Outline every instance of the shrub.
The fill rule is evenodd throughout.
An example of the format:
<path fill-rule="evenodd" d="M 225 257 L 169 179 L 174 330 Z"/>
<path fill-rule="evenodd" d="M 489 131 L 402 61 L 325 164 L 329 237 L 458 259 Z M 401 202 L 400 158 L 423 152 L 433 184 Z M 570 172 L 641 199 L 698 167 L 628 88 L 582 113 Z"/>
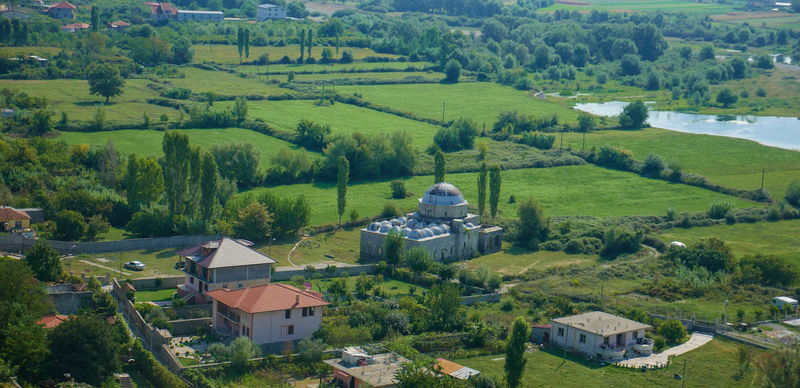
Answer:
<path fill-rule="evenodd" d="M 654 351 L 657 352 L 661 351 L 666 345 L 666 341 L 663 336 L 657 335 L 653 335 L 652 338 L 654 342 Z"/>
<path fill-rule="evenodd" d="M 652 177 L 659 177 L 661 173 L 665 168 L 665 164 L 663 160 L 660 156 L 653 154 L 649 154 L 645 160 L 642 169 L 642 174 Z"/>
<path fill-rule="evenodd" d="M 756 92 L 756 94 L 758 97 L 762 97 L 762 98 L 767 96 L 767 92 L 766 91 L 763 87 L 759 87 Z"/>
<path fill-rule="evenodd" d="M 733 205 L 727 202 L 714 202 L 711 206 L 708 212 L 708 216 L 713 219 L 724 219 L 733 208 Z"/>
<path fill-rule="evenodd" d="M 665 321 L 660 325 L 658 327 L 658 334 L 662 336 L 666 341 L 668 343 L 672 344 L 676 344 L 683 340 L 688 334 L 686 327 L 678 320 L 670 319 Z"/>
<path fill-rule="evenodd" d="M 648 108 L 642 101 L 637 101 L 627 105 L 623 108 L 623 112 L 619 114 L 620 127 L 624 129 L 638 129 L 643 127 L 649 116 Z"/>
<path fill-rule="evenodd" d="M 539 245 L 541 249 L 549 251 L 558 251 L 562 250 L 563 247 L 561 243 L 557 240 L 549 240 Z"/>
<path fill-rule="evenodd" d="M 401 180 L 393 180 L 390 184 L 392 195 L 392 199 L 402 199 L 406 198 L 407 194 L 404 182 Z"/>
<path fill-rule="evenodd" d="M 354 58 L 352 52 L 349 50 L 344 50 L 342 53 L 341 57 L 339 62 L 345 64 L 352 63 Z"/>
<path fill-rule="evenodd" d="M 457 83 L 459 80 L 462 68 L 460 63 L 454 59 L 450 59 L 445 65 L 446 81 L 450 83 Z"/>
<path fill-rule="evenodd" d="M 175 99 L 179 99 L 184 100 L 190 98 L 192 94 L 192 90 L 187 88 L 171 88 L 164 92 L 164 97 Z"/>
<path fill-rule="evenodd" d="M 800 208 L 800 180 L 796 180 L 791 183 L 787 189 L 784 199 L 792 206 Z"/>
<path fill-rule="evenodd" d="M 603 242 L 599 239 L 594 237 L 579 237 L 581 238 L 572 239 L 567 242 L 564 247 L 564 252 L 571 254 L 597 254 L 601 250 L 603 246 Z"/>
<path fill-rule="evenodd" d="M 615 257 L 623 254 L 639 252 L 641 242 L 643 238 L 643 234 L 641 231 L 635 232 L 618 227 L 611 227 L 605 231 L 603 241 L 604 245 L 600 255 L 607 257 Z"/>
<path fill-rule="evenodd" d="M 434 137 L 434 142 L 443 152 L 449 152 L 458 151 L 464 149 L 471 149 L 474 144 L 474 139 L 478 134 L 477 126 L 471 120 L 460 118 L 453 123 L 450 127 L 445 127 L 438 130 Z"/>
<path fill-rule="evenodd" d="M 602 146 L 597 156 L 596 162 L 600 165 L 608 167 L 626 170 L 630 169 L 634 162 L 632 152 L 628 150 L 621 148 L 609 146 Z"/>
<path fill-rule="evenodd" d="M 539 149 L 546 150 L 552 148 L 553 145 L 556 139 L 556 135 L 547 135 L 539 132 L 535 132 L 531 133 L 526 132 L 521 136 L 519 143 L 534 147 Z"/>
<path fill-rule="evenodd" d="M 401 212 L 397 206 L 398 205 L 396 205 L 392 203 L 386 203 L 381 214 L 381 217 L 386 218 L 391 218 L 399 216 Z"/>

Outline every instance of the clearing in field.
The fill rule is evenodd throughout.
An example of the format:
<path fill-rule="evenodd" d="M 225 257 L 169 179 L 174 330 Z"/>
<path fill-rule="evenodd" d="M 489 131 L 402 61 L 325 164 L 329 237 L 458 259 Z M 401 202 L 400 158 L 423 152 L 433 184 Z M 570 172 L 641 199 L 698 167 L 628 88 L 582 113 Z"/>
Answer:
<path fill-rule="evenodd" d="M 178 116 L 178 111 L 171 108 L 149 104 L 145 101 L 150 98 L 159 98 L 159 93 L 145 86 L 152 81 L 144 79 L 126 79 L 123 95 L 111 98 L 110 103 L 106 105 L 104 97 L 89 94 L 89 87 L 86 80 L 71 80 L 61 79 L 59 80 L 0 80 L 0 88 L 17 89 L 37 97 L 47 97 L 48 105 L 57 113 L 53 120 L 58 120 L 60 112 L 67 112 L 69 120 L 91 121 L 95 115 L 98 106 L 105 112 L 107 123 L 142 123 L 142 113 L 147 112 L 152 119 L 156 119 L 162 114 L 166 114 L 172 119 Z"/>
<path fill-rule="evenodd" d="M 594 132 L 586 135 L 586 149 L 599 148 L 605 145 L 618 146 L 632 151 L 635 159 L 644 160 L 650 153 L 658 155 L 669 161 L 677 161 L 686 171 L 705 176 L 712 182 L 722 185 L 739 189 L 752 190 L 759 189 L 761 184 L 761 168 L 766 169 L 765 186 L 775 198 L 780 199 L 791 181 L 800 179 L 800 152 L 764 146 L 752 141 L 718 136 L 690 134 L 653 128 L 631 131 L 607 130 Z M 564 138 L 565 146 L 569 145 L 574 149 L 581 149 L 583 136 L 578 133 L 565 133 Z"/>
<path fill-rule="evenodd" d="M 518 201 L 530 195 L 540 201 L 547 215 L 584 215 L 599 216 L 654 215 L 664 214 L 669 207 L 675 207 L 681 212 L 706 211 L 714 201 L 727 201 L 738 207 L 755 206 L 752 202 L 690 186 L 643 178 L 635 174 L 606 169 L 588 165 L 549 168 L 508 170 L 502 173 L 502 191 L 499 206 L 500 212 L 509 217 L 516 217 L 517 204 L 509 202 L 509 196 L 514 195 Z M 380 213 L 387 202 L 395 203 L 404 209 L 415 209 L 417 200 L 433 183 L 433 176 L 418 176 L 405 180 L 406 189 L 410 193 L 408 198 L 401 200 L 392 200 L 388 181 L 351 184 L 348 188 L 348 208 L 356 208 L 360 216 L 372 216 Z M 311 223 L 317 225 L 337 222 L 335 183 L 316 183 L 291 185 L 255 190 L 268 190 L 281 195 L 295 196 L 305 194 L 313 205 Z M 467 200 L 474 207 L 477 202 L 476 182 L 478 173 L 447 174 L 446 181 L 459 187 Z"/>
<path fill-rule="evenodd" d="M 779 255 L 790 259 L 800 267 L 800 245 L 798 241 L 800 234 L 800 220 L 792 220 L 790 221 L 764 222 L 750 224 L 742 223 L 731 225 L 720 225 L 687 229 L 672 229 L 661 234 L 660 238 L 665 241 L 680 241 L 689 245 L 703 239 L 714 237 L 723 240 L 731 249 L 736 256 L 758 254 Z"/>
<path fill-rule="evenodd" d="M 470 82 L 454 84 L 416 84 L 365 86 L 347 86 L 337 87 L 337 91 L 342 94 L 358 93 L 366 100 L 377 104 L 415 113 L 420 116 L 435 119 L 442 119 L 443 102 L 445 121 L 463 117 L 473 119 L 479 127 L 491 128 L 501 111 L 515 110 L 525 114 L 537 116 L 551 116 L 556 113 L 560 120 L 572 123 L 576 122 L 577 112 L 564 106 L 532 97 L 523 91 L 493 83 Z"/>
<path fill-rule="evenodd" d="M 209 62 L 225 64 L 239 64 L 239 58 L 238 50 L 236 45 L 212 45 L 198 44 L 193 46 L 195 53 L 195 61 L 199 63 L 204 62 Z M 287 45 L 285 46 L 250 46 L 250 57 L 246 58 L 242 57 L 242 61 L 250 61 L 258 59 L 262 54 L 269 54 L 270 61 L 279 61 L 283 56 L 287 56 L 294 60 L 300 57 L 300 45 Z M 396 58 L 398 55 L 378 53 L 370 49 L 364 48 L 347 47 L 345 48 L 340 48 L 339 55 L 334 58 L 338 60 L 345 49 L 351 52 L 355 60 L 359 60 L 371 56 L 390 58 Z M 312 47 L 312 57 L 319 61 L 324 47 L 317 46 Z"/>
<path fill-rule="evenodd" d="M 285 100 L 283 101 L 253 101 L 249 102 L 248 114 L 250 118 L 260 118 L 279 129 L 293 133 L 296 129 L 298 122 L 304 118 L 320 124 L 329 124 L 334 134 L 342 134 L 359 133 L 371 135 L 387 135 L 400 130 L 407 131 L 414 139 L 414 145 L 422 150 L 431 143 L 434 135 L 439 128 L 433 125 L 369 109 L 342 103 L 336 103 L 332 105 L 316 105 L 314 100 Z M 232 106 L 233 102 L 220 102 L 214 106 L 227 107 Z"/>
<path fill-rule="evenodd" d="M 535 252 L 506 242 L 503 245 L 503 250 L 496 253 L 481 256 L 477 258 L 463 262 L 464 267 L 475 270 L 481 267 L 485 267 L 500 275 L 519 275 L 531 269 L 544 269 L 555 266 L 576 265 L 593 263 L 599 260 L 597 256 L 577 254 L 568 254 L 562 251 L 551 251 L 541 250 Z"/>
<path fill-rule="evenodd" d="M 160 157 L 163 153 L 162 149 L 163 131 L 149 130 L 117 130 L 115 131 L 91 132 L 62 132 L 57 139 L 62 140 L 70 144 L 80 144 L 103 145 L 112 140 L 116 149 L 124 154 L 134 153 L 138 156 L 145 156 Z M 261 154 L 261 168 L 266 170 L 271 164 L 270 159 L 282 148 L 297 149 L 295 145 L 273 137 L 246 129 L 236 128 L 228 128 L 226 129 L 198 129 L 178 130 L 189 135 L 191 144 L 207 149 L 216 144 L 235 143 L 243 142 L 253 144 Z M 318 154 L 308 153 L 312 158 Z"/>
<path fill-rule="evenodd" d="M 252 71 L 244 71 L 240 73 L 234 74 L 222 71 L 214 71 L 204 70 L 192 67 L 185 67 L 180 70 L 185 74 L 185 78 L 169 78 L 164 80 L 165 82 L 164 86 L 168 89 L 174 87 L 188 88 L 197 93 L 212 92 L 223 95 L 263 95 L 265 96 L 290 92 L 275 85 L 265 83 L 266 79 L 262 77 L 260 81 L 257 77 L 255 68 L 247 69 Z"/>
<path fill-rule="evenodd" d="M 173 249 L 155 250 L 142 250 L 95 254 L 84 254 L 61 259 L 64 270 L 78 276 L 82 272 L 89 276 L 103 276 L 110 271 L 112 276 L 135 279 L 135 278 L 173 276 L 184 273 L 174 268 L 177 258 Z M 142 271 L 135 271 L 124 268 L 124 263 L 135 260 L 141 261 L 147 267 Z"/>

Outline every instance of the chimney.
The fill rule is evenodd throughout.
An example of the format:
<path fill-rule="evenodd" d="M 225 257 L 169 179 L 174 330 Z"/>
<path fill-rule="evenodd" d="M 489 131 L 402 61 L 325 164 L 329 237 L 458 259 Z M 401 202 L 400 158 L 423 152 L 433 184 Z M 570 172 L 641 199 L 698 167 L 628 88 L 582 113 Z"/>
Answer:
<path fill-rule="evenodd" d="M 299 299 L 299 294 L 296 295 L 296 300 L 295 304 L 299 304 L 300 298 Z"/>

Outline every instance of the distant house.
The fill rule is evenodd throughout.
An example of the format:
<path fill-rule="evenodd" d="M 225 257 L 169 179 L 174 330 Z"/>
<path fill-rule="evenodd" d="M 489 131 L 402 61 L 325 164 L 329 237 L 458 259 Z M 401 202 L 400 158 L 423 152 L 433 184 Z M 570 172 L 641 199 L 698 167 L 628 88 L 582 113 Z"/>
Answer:
<path fill-rule="evenodd" d="M 550 338 L 551 324 L 544 324 L 542 325 L 532 325 L 531 329 L 531 342 L 538 344 L 545 344 L 550 342 Z"/>
<path fill-rule="evenodd" d="M 58 19 L 74 19 L 75 15 L 76 7 L 67 1 L 63 1 L 57 4 L 47 7 L 44 12 L 51 17 Z"/>
<path fill-rule="evenodd" d="M 652 326 L 603 312 L 596 311 L 587 313 L 554 319 L 551 322 L 550 343 L 563 348 L 581 353 L 592 358 L 615 361 L 620 360 L 627 354 L 640 354 L 649 355 L 652 351 L 653 342 L 645 337 L 645 330 Z"/>
<path fill-rule="evenodd" d="M 282 19 L 286 18 L 286 9 L 285 7 L 272 4 L 260 4 L 257 9 L 257 21 L 264 21 L 268 19 Z"/>
<path fill-rule="evenodd" d="M 30 216 L 30 223 L 38 223 L 44 221 L 44 212 L 42 208 L 21 208 L 16 210 L 24 212 Z"/>
<path fill-rule="evenodd" d="M 131 24 L 121 20 L 120 20 L 109 23 L 110 28 L 114 31 L 123 32 L 129 27 L 131 26 Z"/>
<path fill-rule="evenodd" d="M 37 324 L 41 325 L 45 329 L 52 329 L 60 325 L 60 324 L 69 318 L 65 315 L 55 314 L 53 315 L 46 315 L 36 322 Z"/>
<path fill-rule="evenodd" d="M 20 231 L 30 227 L 30 221 L 31 217 L 23 211 L 10 207 L 0 207 L 0 231 L 10 232 L 11 231 Z"/>
<path fill-rule="evenodd" d="M 0 117 L 6 118 L 10 118 L 14 117 L 16 112 L 15 109 L 7 108 L 3 108 L 1 109 L 0 110 Z"/>
<path fill-rule="evenodd" d="M 90 28 L 90 25 L 86 23 L 73 23 L 71 24 L 65 25 L 61 27 L 61 30 L 65 32 L 74 33 L 80 31 L 85 30 Z"/>
<path fill-rule="evenodd" d="M 26 12 L 18 9 L 5 8 L 0 10 L 0 17 L 4 17 L 10 19 L 20 19 L 25 20 L 29 19 L 30 15 Z"/>
<path fill-rule="evenodd" d="M 283 284 L 270 284 L 236 290 L 220 289 L 208 292 L 207 296 L 213 300 L 212 317 L 212 325 L 220 334 L 247 337 L 257 344 L 282 344 L 288 341 L 294 342 L 310 337 L 319 327 L 322 321 L 323 307 L 330 304 L 322 299 L 321 294 L 311 291 L 298 289 L 292 286 Z"/>
<path fill-rule="evenodd" d="M 783 309 L 785 304 L 786 305 L 790 305 L 795 310 L 798 306 L 798 302 L 797 300 L 790 297 L 784 296 L 777 296 L 772 299 L 772 304 L 779 308 L 779 309 Z"/>
<path fill-rule="evenodd" d="M 178 10 L 172 4 L 168 3 L 163 3 L 149 2 L 144 4 L 151 7 L 151 18 L 161 20 L 174 18 L 178 15 Z"/>
<path fill-rule="evenodd" d="M 467 367 L 461 365 L 451 361 L 441 358 L 437 358 L 437 365 L 440 369 L 441 373 L 457 379 L 463 380 L 467 380 L 472 376 L 478 375 L 481 373 L 474 369 Z"/>
<path fill-rule="evenodd" d="M 224 13 L 220 11 L 204 11 L 182 10 L 177 10 L 177 21 L 208 21 L 219 22 L 223 21 L 224 17 Z"/>
<path fill-rule="evenodd" d="M 352 388 L 371 387 L 379 388 L 386 387 L 397 387 L 395 376 L 404 364 L 409 362 L 409 360 L 394 353 L 389 353 L 370 355 L 363 349 L 359 347 L 348 347 L 343 349 L 341 358 L 326 360 L 322 361 L 334 368 L 334 379 L 340 386 Z"/>
<path fill-rule="evenodd" d="M 245 240 L 235 240 L 228 238 L 219 239 L 176 251 L 179 258 L 178 266 L 185 272 L 185 283 L 178 287 L 178 295 L 189 299 L 193 298 L 199 302 L 205 302 L 210 300 L 203 294 L 218 289 L 237 289 L 265 285 L 270 283 L 272 264 L 276 264 L 275 260 L 251 248 L 252 243 Z"/>

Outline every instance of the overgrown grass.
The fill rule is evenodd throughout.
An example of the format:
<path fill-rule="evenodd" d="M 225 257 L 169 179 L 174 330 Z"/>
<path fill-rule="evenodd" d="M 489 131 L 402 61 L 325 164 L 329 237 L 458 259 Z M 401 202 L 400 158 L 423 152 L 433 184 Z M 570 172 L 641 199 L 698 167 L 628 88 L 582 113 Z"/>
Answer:
<path fill-rule="evenodd" d="M 379 287 L 388 297 L 410 295 L 410 288 L 415 288 L 416 295 L 428 289 L 424 287 L 393 279 L 384 278 L 383 282 L 377 284 L 377 277 L 369 275 L 369 278 L 373 280 L 373 290 Z M 305 276 L 306 280 L 312 284 L 312 289 L 316 291 L 322 292 L 326 291 L 330 283 L 337 278 L 313 279 Z M 348 276 L 346 281 L 348 287 L 348 291 L 352 293 L 356 291 L 356 283 L 358 275 L 353 276 Z M 291 281 L 279 281 L 278 283 L 291 284 Z"/>
<path fill-rule="evenodd" d="M 728 12 L 735 10 L 734 6 L 707 2 L 698 2 L 687 0 L 580 0 L 581 3 L 587 3 L 590 5 L 577 5 L 557 4 L 538 10 L 541 12 L 552 12 L 559 9 L 563 9 L 583 11 L 594 9 L 619 12 L 654 12 L 658 11 L 667 12 L 676 12 L 710 14 L 718 14 Z"/>
<path fill-rule="evenodd" d="M 154 130 L 119 130 L 115 131 L 95 132 L 62 132 L 57 139 L 62 140 L 70 144 L 91 144 L 103 145 L 112 140 L 116 149 L 125 154 L 135 153 L 139 156 L 147 156 L 160 157 L 163 153 L 162 148 L 163 132 Z M 191 144 L 207 149 L 216 144 L 234 143 L 243 142 L 253 144 L 261 154 L 261 169 L 267 168 L 271 165 L 270 158 L 283 148 L 297 149 L 295 145 L 273 137 L 255 132 L 251 130 L 238 128 L 228 128 L 226 129 L 199 129 L 179 130 L 189 135 Z M 313 158 L 318 154 L 308 153 Z"/>
<path fill-rule="evenodd" d="M 562 251 L 549 251 L 541 250 L 536 252 L 507 243 L 503 243 L 503 251 L 495 253 L 481 256 L 477 258 L 464 262 L 463 266 L 473 269 L 483 266 L 500 275 L 517 275 L 525 272 L 531 269 L 545 269 L 554 266 L 576 265 L 592 263 L 599 259 L 595 256 L 578 254 L 575 255 L 567 254 Z"/>
<path fill-rule="evenodd" d="M 195 62 L 210 62 L 232 64 L 239 64 L 239 58 L 238 50 L 236 45 L 198 45 L 193 46 L 195 53 Z M 250 54 L 249 59 L 242 57 L 242 61 L 254 60 L 258 59 L 263 53 L 268 53 L 271 61 L 276 61 L 281 59 L 285 54 L 294 60 L 300 56 L 299 45 L 287 45 L 282 47 L 268 46 L 250 46 Z M 352 52 L 354 59 L 359 60 L 369 56 L 375 56 L 393 58 L 398 56 L 391 54 L 380 54 L 370 49 L 364 48 L 340 48 L 339 55 L 334 58 L 339 59 L 343 51 L 347 50 Z M 323 47 L 317 45 L 312 48 L 312 56 L 318 61 L 321 57 Z M 308 54 L 304 51 L 304 56 Z"/>
<path fill-rule="evenodd" d="M 174 249 L 154 250 L 141 250 L 105 253 L 101 254 L 89 254 L 79 255 L 62 259 L 62 264 L 65 270 L 77 275 L 83 272 L 88 276 L 104 276 L 107 272 L 111 272 L 112 276 L 132 279 L 137 278 L 181 275 L 183 272 L 173 268 L 178 259 Z M 142 271 L 135 271 L 123 268 L 125 262 L 136 260 L 143 262 L 147 267 Z M 112 271 L 93 265 L 84 263 L 80 261 L 86 261 L 114 269 Z M 123 275 L 118 272 L 122 266 Z"/>
<path fill-rule="evenodd" d="M 185 76 L 184 78 L 170 78 L 163 80 L 167 83 L 164 87 L 179 87 L 188 88 L 197 93 L 212 92 L 225 95 L 251 95 L 256 94 L 265 96 L 290 92 L 275 85 L 265 83 L 266 79 L 262 76 L 260 79 L 256 76 L 256 68 L 248 69 L 253 71 L 244 71 L 241 69 L 239 74 L 234 74 L 222 71 L 214 71 L 206 70 L 190 67 L 186 67 L 181 69 Z M 238 75 L 242 73 L 245 77 Z"/>
<path fill-rule="evenodd" d="M 319 81 L 324 80 L 328 81 L 333 80 L 359 79 L 393 80 L 397 80 L 409 77 L 421 77 L 428 80 L 434 80 L 438 81 L 444 79 L 444 74 L 432 71 L 426 72 L 411 72 L 399 71 L 397 72 L 375 72 L 353 73 L 326 73 L 304 74 L 299 74 L 295 76 L 295 81 Z"/>
<path fill-rule="evenodd" d="M 705 176 L 712 182 L 733 188 L 751 190 L 761 188 L 761 168 L 766 169 L 765 186 L 776 199 L 782 198 L 789 183 L 800 178 L 800 152 L 764 146 L 752 141 L 718 136 L 690 134 L 651 128 L 637 131 L 598 131 L 586 135 L 586 149 L 597 148 L 607 145 L 619 146 L 632 151 L 635 159 L 643 160 L 651 153 L 659 155 L 668 161 L 677 161 L 687 171 Z M 565 133 L 563 142 L 574 149 L 581 150 L 583 134 L 578 133 Z M 680 210 L 680 202 L 674 205 Z"/>
<path fill-rule="evenodd" d="M 443 102 L 445 120 L 467 117 L 475 121 L 480 128 L 486 127 L 489 131 L 501 111 L 517 110 L 521 113 L 537 116 L 551 116 L 556 113 L 561 121 L 575 123 L 578 113 L 562 105 L 541 100 L 510 87 L 492 83 L 472 82 L 454 84 L 418 84 L 363 86 L 347 86 L 337 87 L 338 92 L 346 95 L 358 93 L 366 100 L 374 103 L 412 112 L 420 116 L 435 119 L 442 119 Z"/>
<path fill-rule="evenodd" d="M 146 302 L 167 301 L 171 300 L 176 291 L 177 290 L 170 288 L 172 289 L 167 289 L 148 291 L 136 291 L 135 296 L 136 302 Z"/>
<path fill-rule="evenodd" d="M 582 215 L 605 216 L 640 215 L 662 215 L 670 207 L 676 207 L 684 211 L 706 211 L 714 201 L 728 201 L 739 207 L 754 206 L 751 202 L 690 186 L 643 178 L 635 174 L 605 169 L 589 165 L 550 168 L 510 170 L 502 172 L 503 180 L 499 205 L 500 212 L 510 217 L 516 217 L 517 204 L 510 204 L 508 198 L 513 194 L 518 200 L 530 196 L 540 201 L 547 215 Z M 385 203 L 391 202 L 409 211 L 416 210 L 417 200 L 433 183 L 432 176 L 418 176 L 404 180 L 410 197 L 400 200 L 392 200 L 388 181 L 354 183 L 348 186 L 348 210 L 354 206 L 362 217 L 381 213 Z M 316 183 L 289 185 L 258 190 L 267 190 L 286 196 L 306 195 L 313 205 L 311 223 L 317 225 L 337 222 L 335 183 Z M 473 207 L 477 204 L 476 173 L 447 174 L 446 180 L 460 187 L 465 197 Z"/>
<path fill-rule="evenodd" d="M 359 258 L 360 228 L 344 228 L 336 231 L 317 234 L 305 238 L 305 242 L 301 243 L 292 254 L 292 261 L 295 265 L 303 267 L 310 264 L 325 263 L 333 264 L 342 263 L 355 264 Z M 301 238 L 294 238 L 281 241 L 274 241 L 270 250 L 269 244 L 261 243 L 256 248 L 261 252 L 269 255 L 279 263 L 275 266 L 291 266 L 287 258 L 290 251 Z M 324 256 L 330 254 L 333 258 Z"/>

